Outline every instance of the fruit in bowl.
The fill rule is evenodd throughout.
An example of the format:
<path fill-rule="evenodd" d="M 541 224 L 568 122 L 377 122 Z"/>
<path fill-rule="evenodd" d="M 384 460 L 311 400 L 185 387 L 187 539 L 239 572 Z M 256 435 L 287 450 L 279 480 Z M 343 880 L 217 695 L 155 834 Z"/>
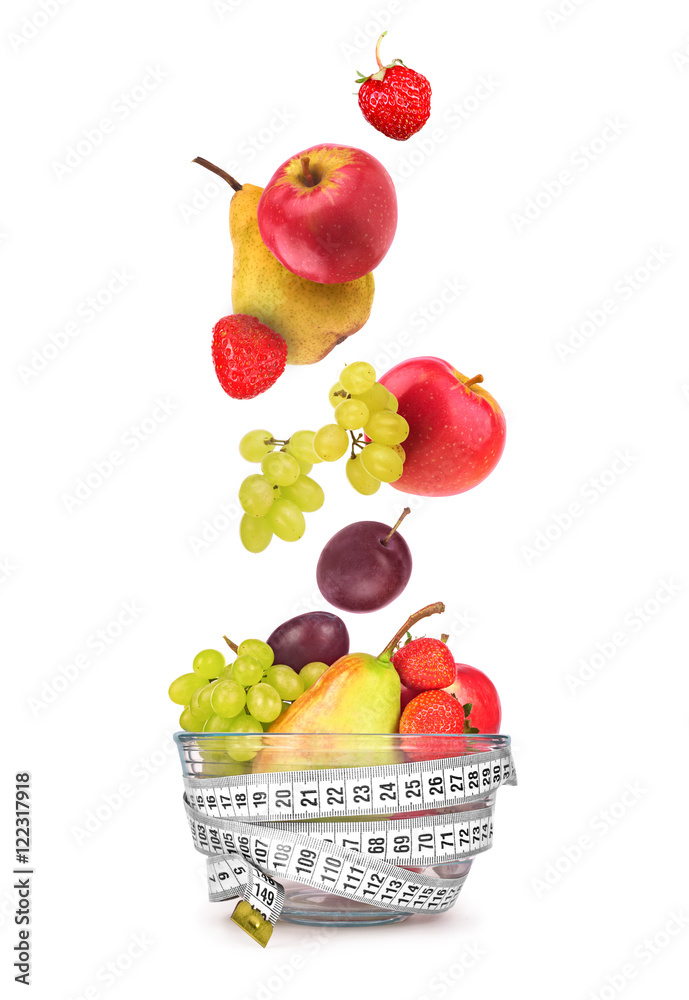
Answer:
<path fill-rule="evenodd" d="M 286 160 L 275 172 L 261 195 L 257 210 L 258 226 L 263 242 L 282 265 L 299 277 L 321 283 L 337 283 L 358 280 L 378 266 L 390 247 L 397 226 L 397 201 L 393 181 L 386 169 L 376 158 L 358 148 L 328 143 L 309 147 Z"/>
<path fill-rule="evenodd" d="M 266 640 L 273 651 L 277 663 L 286 664 L 297 672 L 314 663 L 325 663 L 329 665 L 349 652 L 349 635 L 345 623 L 335 614 L 325 611 L 303 613 L 279 625 Z"/>
<path fill-rule="evenodd" d="M 393 654 L 393 662 L 401 678 L 401 712 L 400 732 L 410 733 L 419 732 L 498 733 L 501 720 L 501 704 L 496 687 L 485 673 L 467 664 L 456 663 L 447 644 L 448 635 L 443 635 L 440 639 L 428 638 L 409 639 Z"/>
<path fill-rule="evenodd" d="M 503 453 L 505 440 L 505 417 L 498 403 L 482 386 L 483 376 L 466 377 L 446 361 L 433 357 L 418 357 L 401 362 L 385 374 L 380 380 L 398 400 L 398 411 L 409 423 L 409 434 L 404 443 L 405 460 L 402 476 L 392 484 L 400 491 L 416 495 L 437 497 L 459 494 L 476 486 L 493 471 Z"/>
<path fill-rule="evenodd" d="M 312 686 L 271 725 L 270 733 L 395 733 L 398 728 L 400 713 L 400 678 L 391 661 L 391 655 L 397 643 L 409 628 L 427 616 L 444 611 L 444 604 L 438 603 L 428 606 L 411 616 L 377 657 L 367 653 L 349 653 L 335 661 Z"/>
<path fill-rule="evenodd" d="M 464 663 L 457 663 L 455 680 L 443 690 L 463 704 L 471 704 L 470 716 L 471 724 L 479 733 L 494 734 L 500 733 L 501 717 L 501 704 L 497 689 L 488 676 L 479 669 Z"/>
<path fill-rule="evenodd" d="M 377 657 L 365 652 L 350 652 L 347 627 L 335 614 L 319 611 L 297 616 L 279 625 L 266 641 L 248 638 L 238 645 L 225 636 L 225 641 L 235 655 L 228 664 L 224 652 L 204 648 L 194 659 L 191 672 L 174 679 L 169 690 L 170 699 L 184 707 L 179 721 L 183 730 L 223 734 L 289 733 L 340 734 L 432 734 L 468 735 L 497 732 L 500 724 L 500 701 L 494 685 L 484 673 L 466 664 L 456 664 L 446 643 L 448 636 L 411 638 L 410 630 L 421 620 L 445 610 L 443 603 L 434 603 L 411 615 Z M 232 759 L 248 761 L 250 757 L 234 757 L 234 752 L 249 753 L 246 741 L 237 748 L 236 741 L 225 751 Z M 406 633 L 407 641 L 399 646 Z"/>

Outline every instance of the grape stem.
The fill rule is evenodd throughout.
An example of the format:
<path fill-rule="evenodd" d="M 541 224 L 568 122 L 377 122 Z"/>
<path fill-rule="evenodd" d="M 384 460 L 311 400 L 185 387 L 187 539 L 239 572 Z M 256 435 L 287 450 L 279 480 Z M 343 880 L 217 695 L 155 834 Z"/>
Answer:
<path fill-rule="evenodd" d="M 289 443 L 289 438 L 285 440 L 280 439 L 276 439 L 272 437 L 265 440 L 264 443 L 267 444 L 275 445 L 279 444 L 285 446 Z"/>
<path fill-rule="evenodd" d="M 392 528 L 388 534 L 381 542 L 382 545 L 387 546 L 388 543 L 401 524 L 405 517 L 411 513 L 410 507 L 405 507 L 402 513 L 395 524 Z"/>
<path fill-rule="evenodd" d="M 243 190 L 243 186 L 224 170 L 202 157 L 196 157 L 191 161 L 199 164 L 223 179 L 232 187 L 235 192 Z"/>
<path fill-rule="evenodd" d="M 357 447 L 363 450 L 366 444 L 363 441 L 363 436 L 364 435 L 360 434 L 355 437 L 354 432 L 350 430 L 350 434 L 352 441 L 352 445 L 350 457 L 352 459 L 356 458 L 355 447 Z"/>
<path fill-rule="evenodd" d="M 433 614 L 445 612 L 445 605 L 441 602 L 436 602 L 425 607 L 413 614 L 397 632 L 390 642 L 386 646 L 378 657 L 379 660 L 385 660 L 389 658 L 396 645 L 405 633 L 409 631 L 421 620 Z"/>
<path fill-rule="evenodd" d="M 236 653 L 238 653 L 238 646 L 231 640 L 225 635 L 223 635 L 223 638 L 230 648 Z"/>

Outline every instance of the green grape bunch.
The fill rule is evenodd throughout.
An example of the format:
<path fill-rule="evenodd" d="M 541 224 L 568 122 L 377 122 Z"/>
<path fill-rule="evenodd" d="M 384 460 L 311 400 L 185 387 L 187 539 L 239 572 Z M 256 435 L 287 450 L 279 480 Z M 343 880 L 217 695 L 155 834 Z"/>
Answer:
<path fill-rule="evenodd" d="M 259 639 L 248 639 L 237 645 L 224 636 L 226 642 L 236 656 L 229 664 L 224 653 L 214 649 L 201 650 L 194 659 L 191 672 L 183 674 L 171 682 L 168 693 L 174 703 L 183 706 L 179 721 L 180 728 L 189 732 L 232 734 L 241 733 L 261 733 L 271 725 L 314 681 L 310 676 L 303 678 L 288 665 L 274 663 L 274 652 L 268 644 Z M 239 745 L 237 740 L 228 739 L 226 753 L 236 761 L 250 760 L 258 751 Z M 321 663 L 313 666 L 326 668 Z"/>
<path fill-rule="evenodd" d="M 334 422 L 326 424 L 316 431 L 299 430 L 286 439 L 277 439 L 269 431 L 261 429 L 250 431 L 240 440 L 239 451 L 244 460 L 260 465 L 261 471 L 245 478 L 239 489 L 239 502 L 244 512 L 240 524 L 240 538 L 247 551 L 258 553 L 267 548 L 274 535 L 285 541 L 298 541 L 306 531 L 304 514 L 319 510 L 324 501 L 323 489 L 309 474 L 319 462 L 336 462 L 349 453 L 345 469 L 347 480 L 359 494 L 368 495 L 376 494 L 382 482 L 393 483 L 402 476 L 405 454 L 402 444 L 409 435 L 409 424 L 398 412 L 398 400 L 386 387 L 377 381 L 375 369 L 367 362 L 360 361 L 347 365 L 329 392 L 329 400 L 334 410 Z"/>

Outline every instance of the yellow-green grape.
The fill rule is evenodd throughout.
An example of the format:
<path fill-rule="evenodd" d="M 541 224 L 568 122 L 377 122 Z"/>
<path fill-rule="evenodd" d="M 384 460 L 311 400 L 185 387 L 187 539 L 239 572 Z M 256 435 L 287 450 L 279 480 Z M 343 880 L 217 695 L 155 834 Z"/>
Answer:
<path fill-rule="evenodd" d="M 272 667 L 268 672 L 266 678 L 266 682 L 274 688 L 280 696 L 282 700 L 291 702 L 295 700 L 302 694 L 305 689 L 304 681 L 301 679 L 300 674 L 289 666 L 280 664 Z"/>
<path fill-rule="evenodd" d="M 263 725 L 258 720 L 249 715 L 241 714 L 231 721 L 228 731 L 231 735 L 227 736 L 225 742 L 226 751 L 229 757 L 238 762 L 245 762 L 254 758 L 260 749 L 261 743 L 259 736 L 251 739 L 251 735 L 238 735 L 242 734 L 263 734 Z"/>
<path fill-rule="evenodd" d="M 365 403 L 359 400 L 353 398 L 342 402 L 335 409 L 335 418 L 338 424 L 346 430 L 352 430 L 361 428 L 366 424 L 369 419 L 369 410 Z"/>
<path fill-rule="evenodd" d="M 271 722 L 278 718 L 282 710 L 282 700 L 278 692 L 270 683 L 260 683 L 248 689 L 246 702 L 248 711 L 252 717 L 260 722 Z"/>
<path fill-rule="evenodd" d="M 301 473 L 299 464 L 295 458 L 285 452 L 280 451 L 271 453 L 265 456 L 261 463 L 261 468 L 264 475 L 269 482 L 278 486 L 290 485 L 295 482 Z"/>
<path fill-rule="evenodd" d="M 186 706 L 183 710 L 179 718 L 179 724 L 182 729 L 189 732 L 199 732 L 203 731 L 205 720 L 194 715 L 191 710 L 190 706 Z"/>
<path fill-rule="evenodd" d="M 233 720 L 231 717 L 225 717 L 212 714 L 206 722 L 203 730 L 204 732 L 221 733 L 227 732 Z"/>
<path fill-rule="evenodd" d="M 280 539 L 290 542 L 298 540 L 302 537 L 305 531 L 305 521 L 303 513 L 295 503 L 283 497 L 274 503 L 267 517 L 269 523 L 272 530 Z"/>
<path fill-rule="evenodd" d="M 237 657 L 232 667 L 232 676 L 239 685 L 246 687 L 259 683 L 263 676 L 264 668 L 259 659 L 251 655 L 245 653 Z"/>
<path fill-rule="evenodd" d="M 230 726 L 228 731 L 234 733 L 260 733 L 263 731 L 262 726 L 259 720 L 249 714 L 241 713 L 230 721 Z"/>
<path fill-rule="evenodd" d="M 280 496 L 280 491 L 262 475 L 254 474 L 246 478 L 240 486 L 238 493 L 239 502 L 245 512 L 253 516 L 262 516 L 266 514 L 272 505 L 273 501 Z"/>
<path fill-rule="evenodd" d="M 324 425 L 316 433 L 314 439 L 314 450 L 321 460 L 328 462 L 336 461 L 344 455 L 349 445 L 349 439 L 346 431 L 337 423 Z"/>
<path fill-rule="evenodd" d="M 328 664 L 319 661 L 315 661 L 305 665 L 301 670 L 299 675 L 303 682 L 306 690 L 310 688 L 328 668 Z"/>
<path fill-rule="evenodd" d="M 329 401 L 332 407 L 336 408 L 339 403 L 346 399 L 348 394 L 343 388 L 339 381 L 332 385 L 329 391 Z"/>
<path fill-rule="evenodd" d="M 362 495 L 372 495 L 376 493 L 380 487 L 381 481 L 373 476 L 365 469 L 361 459 L 361 455 L 359 453 L 353 458 L 348 459 L 345 467 L 347 479 L 355 490 Z"/>
<path fill-rule="evenodd" d="M 264 670 L 268 669 L 273 665 L 274 659 L 274 654 L 272 649 L 265 641 L 254 639 L 246 639 L 239 644 L 238 649 L 238 655 L 248 655 L 254 658 L 260 663 Z"/>
<path fill-rule="evenodd" d="M 365 362 L 356 362 L 346 366 L 342 371 L 339 380 L 344 389 L 351 394 L 363 393 L 370 389 L 376 381 L 376 376 L 375 369 L 369 364 Z"/>
<path fill-rule="evenodd" d="M 390 391 L 388 400 L 385 409 L 397 413 L 399 405 L 397 398 Z"/>
<path fill-rule="evenodd" d="M 406 420 L 397 413 L 384 409 L 373 414 L 364 428 L 364 432 L 373 441 L 385 445 L 392 446 L 402 443 L 409 436 L 409 426 Z"/>
<path fill-rule="evenodd" d="M 401 444 L 395 444 L 397 445 L 391 446 L 393 451 L 399 456 L 403 463 L 406 459 L 406 454 L 405 450 Z"/>
<path fill-rule="evenodd" d="M 203 761 L 210 764 L 219 764 L 226 761 L 226 754 L 219 750 L 205 750 L 198 750 L 199 757 Z M 216 769 L 203 770 L 204 775 L 217 774 L 222 773 Z M 214 746 L 219 741 L 212 741 Z M 209 745 L 205 740 L 203 745 Z"/>
<path fill-rule="evenodd" d="M 257 553 L 266 549 L 272 539 L 273 531 L 265 516 L 263 517 L 257 517 L 247 514 L 243 514 L 240 524 L 240 538 L 243 545 L 247 550 L 253 553 Z"/>
<path fill-rule="evenodd" d="M 385 386 L 376 381 L 373 386 L 365 392 L 354 394 L 353 398 L 357 399 L 365 404 L 371 413 L 381 410 L 386 408 L 392 395 Z"/>
<path fill-rule="evenodd" d="M 293 433 L 290 437 L 285 450 L 300 462 L 315 464 L 319 462 L 320 460 L 313 450 L 313 440 L 315 435 L 315 431 L 305 430 L 301 430 Z"/>
<path fill-rule="evenodd" d="M 292 486 L 282 488 L 282 497 L 294 503 L 302 512 L 313 512 L 321 508 L 324 502 L 324 492 L 320 485 L 314 480 L 303 474 Z"/>
<path fill-rule="evenodd" d="M 301 475 L 308 475 L 311 471 L 313 467 L 313 464 L 297 459 L 300 469 Z M 322 460 L 318 459 L 318 463 Z"/>
<path fill-rule="evenodd" d="M 400 478 L 403 472 L 403 464 L 399 455 L 390 447 L 376 442 L 372 442 L 366 445 L 359 455 L 366 471 L 372 476 L 384 482 L 391 483 Z"/>
<path fill-rule="evenodd" d="M 211 711 L 217 715 L 229 718 L 233 718 L 244 708 L 246 700 L 245 688 L 234 679 L 224 679 L 215 682 L 210 695 L 209 704 Z"/>
<path fill-rule="evenodd" d="M 246 460 L 253 463 L 260 463 L 264 456 L 273 450 L 275 445 L 266 442 L 273 440 L 273 435 L 267 430 L 260 429 L 251 431 L 244 435 L 240 441 L 239 446 L 240 455 Z"/>
<path fill-rule="evenodd" d="M 192 696 L 198 688 L 205 686 L 205 679 L 201 677 L 195 672 L 184 674 L 176 678 L 170 685 L 168 692 L 171 701 L 176 704 L 184 706 L 189 704 Z"/>
<path fill-rule="evenodd" d="M 215 712 L 211 705 L 211 701 L 212 693 L 218 682 L 217 680 L 209 683 L 198 689 L 191 698 L 190 704 L 190 708 L 193 714 L 199 718 L 207 719 Z"/>
<path fill-rule="evenodd" d="M 199 676 L 206 679 L 213 679 L 218 678 L 225 666 L 225 657 L 223 653 L 213 649 L 204 649 L 195 656 L 193 663 L 193 671 Z"/>

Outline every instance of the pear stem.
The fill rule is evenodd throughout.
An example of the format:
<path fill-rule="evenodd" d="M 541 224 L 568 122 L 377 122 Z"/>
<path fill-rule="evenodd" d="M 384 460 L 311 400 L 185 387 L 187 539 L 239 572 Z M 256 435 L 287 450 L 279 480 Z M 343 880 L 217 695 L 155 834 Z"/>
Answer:
<path fill-rule="evenodd" d="M 421 620 L 433 614 L 445 612 L 445 605 L 441 602 L 436 602 L 421 609 L 411 616 L 399 630 L 377 658 L 381 660 L 390 655 L 397 644 L 404 634 L 409 631 Z"/>
<path fill-rule="evenodd" d="M 483 382 L 484 380 L 483 376 L 480 374 L 468 380 L 464 383 L 465 387 L 470 388 L 475 384 Z"/>
<path fill-rule="evenodd" d="M 300 161 L 302 167 L 304 182 L 307 187 L 312 187 L 316 182 L 309 168 L 310 160 L 309 156 L 302 156 Z"/>
<path fill-rule="evenodd" d="M 236 653 L 238 653 L 238 646 L 231 640 L 225 635 L 223 635 L 223 638 L 230 648 Z"/>
<path fill-rule="evenodd" d="M 393 535 L 397 530 L 405 517 L 411 513 L 410 507 L 405 507 L 402 513 L 395 524 L 392 528 L 388 534 L 381 542 L 382 545 L 387 546 L 388 543 Z"/>
<path fill-rule="evenodd" d="M 242 185 L 232 177 L 229 173 L 202 157 L 196 157 L 191 161 L 199 164 L 220 177 L 228 183 L 232 187 L 235 192 L 242 190 Z"/>
<path fill-rule="evenodd" d="M 380 56 L 380 46 L 383 39 L 387 33 L 387 31 L 384 31 L 379 38 L 377 42 L 375 53 L 379 71 L 385 68 L 382 63 Z"/>

